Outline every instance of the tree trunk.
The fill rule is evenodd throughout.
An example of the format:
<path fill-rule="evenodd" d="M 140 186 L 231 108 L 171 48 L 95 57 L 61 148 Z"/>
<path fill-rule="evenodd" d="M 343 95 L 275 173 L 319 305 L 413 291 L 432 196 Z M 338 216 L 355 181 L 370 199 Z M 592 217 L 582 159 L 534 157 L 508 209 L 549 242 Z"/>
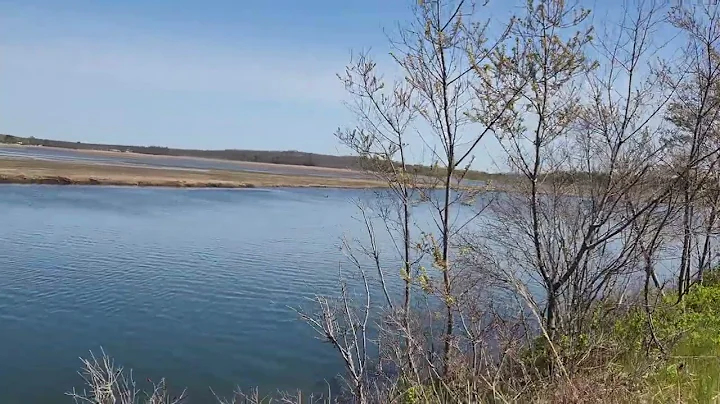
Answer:
<path fill-rule="evenodd" d="M 443 372 L 446 376 L 450 370 L 451 341 L 453 333 L 454 321 L 452 310 L 450 277 L 449 270 L 449 244 L 450 228 L 449 217 L 450 197 L 452 173 L 452 166 L 453 162 L 451 157 L 449 163 L 445 183 L 445 194 L 443 218 L 442 262 L 443 280 L 445 292 L 446 318 L 446 326 L 444 342 L 443 357 Z"/>

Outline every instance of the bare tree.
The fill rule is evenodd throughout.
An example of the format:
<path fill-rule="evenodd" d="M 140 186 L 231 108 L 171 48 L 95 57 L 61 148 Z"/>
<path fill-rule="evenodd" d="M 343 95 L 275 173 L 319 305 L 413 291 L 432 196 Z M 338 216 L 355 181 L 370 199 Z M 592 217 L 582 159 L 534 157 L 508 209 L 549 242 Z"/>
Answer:
<path fill-rule="evenodd" d="M 513 101 L 513 110 L 500 123 L 495 132 L 508 155 L 510 165 L 526 179 L 528 186 L 521 195 L 522 201 L 512 196 L 510 203 L 499 204 L 495 210 L 504 226 L 500 234 L 505 234 L 510 241 L 527 234 L 532 244 L 531 250 L 524 250 L 521 245 L 502 247 L 523 250 L 517 258 L 536 271 L 547 294 L 547 306 L 544 311 L 546 325 L 554 334 L 559 293 L 566 280 L 561 278 L 570 271 L 560 272 L 556 261 L 560 258 L 554 249 L 562 247 L 549 239 L 562 230 L 549 221 L 556 218 L 543 215 L 545 210 L 557 207 L 566 199 L 559 195 L 550 196 L 550 202 L 541 199 L 541 194 L 549 190 L 542 188 L 549 172 L 561 171 L 567 163 L 562 156 L 551 155 L 553 146 L 561 143 L 568 135 L 574 120 L 580 112 L 578 79 L 583 77 L 594 67 L 585 54 L 590 38 L 589 30 L 573 33 L 588 17 L 587 11 L 560 1 L 538 2 L 528 1 L 526 16 L 521 17 L 512 32 L 515 42 L 514 47 L 500 49 L 494 53 L 493 75 L 496 81 L 521 90 Z M 532 114 L 535 121 L 533 129 L 524 123 L 528 114 Z M 561 189 L 563 184 L 556 181 L 551 186 Z M 486 113 L 480 110 L 476 114 L 480 120 Z M 527 213 L 530 223 L 524 221 Z M 495 91 L 507 92 L 500 88 Z"/>
<path fill-rule="evenodd" d="M 410 170 L 407 133 L 417 112 L 413 103 L 413 89 L 400 80 L 388 85 L 376 70 L 376 64 L 367 53 L 362 53 L 347 68 L 344 76 L 340 76 L 348 93 L 354 97 L 347 105 L 356 117 L 358 126 L 336 132 L 337 138 L 359 156 L 366 170 L 388 186 L 388 192 L 381 193 L 378 203 L 385 203 L 375 211 L 381 218 L 403 265 L 401 271 L 404 284 L 404 297 L 401 305 L 406 326 L 409 320 L 414 258 L 411 231 L 413 225 L 411 215 L 412 206 L 416 201 L 416 190 L 418 186 L 416 175 Z M 375 232 L 366 209 L 361 210 L 370 240 L 370 255 L 375 265 L 381 280 L 381 287 L 386 291 L 384 272 L 375 240 Z M 385 292 L 387 307 L 394 309 L 393 299 Z"/>
<path fill-rule="evenodd" d="M 682 242 L 677 286 L 679 299 L 688 291 L 694 275 L 701 281 L 704 271 L 710 268 L 712 256 L 712 241 L 718 214 L 717 169 L 719 157 L 717 151 L 720 141 L 720 93 L 720 55 L 717 50 L 720 43 L 720 19 L 718 5 L 711 2 L 702 2 L 689 6 L 683 2 L 677 2 L 670 14 L 670 21 L 680 32 L 687 44 L 683 62 L 687 74 L 673 83 L 679 88 L 665 116 L 675 127 L 668 132 L 672 150 L 672 166 L 682 166 L 686 161 L 704 160 L 689 170 L 679 171 L 678 191 L 681 195 L 682 216 L 681 220 Z"/>
<path fill-rule="evenodd" d="M 663 120 L 659 119 L 675 89 L 666 85 L 667 67 L 657 61 L 657 52 L 664 44 L 653 43 L 652 38 L 665 19 L 664 4 L 639 1 L 627 7 L 620 23 L 606 27 L 615 30 L 595 39 L 588 20 L 589 12 L 575 3 L 557 0 L 528 1 L 526 13 L 513 30 L 515 46 L 495 52 L 493 74 L 495 81 L 522 88 L 512 111 L 495 131 L 507 153 L 510 166 L 525 178 L 504 203 L 493 205 L 493 212 L 499 217 L 490 230 L 492 248 L 508 251 L 509 259 L 496 270 L 506 279 L 515 279 L 534 294 L 529 300 L 532 307 L 543 313 L 543 325 L 551 343 L 558 343 L 561 337 L 574 337 L 586 332 L 589 316 L 596 316 L 597 299 L 621 299 L 632 277 L 641 267 L 639 243 L 646 229 L 633 226 L 641 215 L 653 213 L 670 195 L 671 187 L 656 179 L 671 176 L 660 169 L 666 149 L 660 138 Z M 625 207 L 630 200 L 634 209 L 630 212 Z"/>
<path fill-rule="evenodd" d="M 491 41 L 488 37 L 489 20 L 478 20 L 476 5 L 469 1 L 420 0 L 414 9 L 415 21 L 400 28 L 397 39 L 392 41 L 394 59 L 414 92 L 414 106 L 420 121 L 415 125 L 423 143 L 432 154 L 432 167 L 439 178 L 424 189 L 436 190 L 427 193 L 425 197 L 433 208 L 438 238 L 430 243 L 435 268 L 440 272 L 439 292 L 445 307 L 445 323 L 442 353 L 443 373 L 447 374 L 451 358 L 455 325 L 455 276 L 457 271 L 451 261 L 453 239 L 465 224 L 457 222 L 457 206 L 472 195 L 472 191 L 462 185 L 477 148 L 492 128 L 503 116 L 508 105 L 501 105 L 483 121 L 471 120 L 470 113 L 481 100 L 476 95 L 475 89 L 483 86 L 477 71 L 484 71 L 490 53 L 504 41 L 511 23 L 503 27 L 500 35 Z"/>
<path fill-rule="evenodd" d="M 389 192 L 381 193 L 385 204 L 393 209 L 378 208 L 375 212 L 383 222 L 403 263 L 401 274 L 404 283 L 403 320 L 400 325 L 404 336 L 408 364 L 416 375 L 417 369 L 411 358 L 415 350 L 430 350 L 424 361 L 433 369 L 437 361 L 443 365 L 437 375 L 448 373 L 456 325 L 457 297 L 454 280 L 460 271 L 451 264 L 453 239 L 468 221 L 458 222 L 456 206 L 473 198 L 477 191 L 463 182 L 478 147 L 508 106 L 501 105 L 483 122 L 473 120 L 468 116 L 477 102 L 490 102 L 475 95 L 484 85 L 478 72 L 482 72 L 490 54 L 505 38 L 508 27 L 503 26 L 500 36 L 492 41 L 487 38 L 488 21 L 479 21 L 475 4 L 471 1 L 434 0 L 418 2 L 413 8 L 414 20 L 407 24 L 402 24 L 390 39 L 393 60 L 402 73 L 396 80 L 386 81 L 377 70 L 376 64 L 366 52 L 354 59 L 341 78 L 353 99 L 348 105 L 357 118 L 356 126 L 338 131 L 337 137 L 359 155 L 369 171 L 388 185 Z M 444 325 L 440 355 L 436 355 L 434 347 L 434 333 L 424 341 L 412 336 L 411 318 L 413 285 L 424 293 L 437 294 L 444 307 Z M 419 229 L 414 222 L 412 209 L 418 202 L 430 204 L 438 232 Z M 419 264 L 425 253 L 429 253 L 439 276 L 439 282 Z M 423 163 L 422 153 L 430 153 L 429 175 L 419 176 L 413 164 Z M 379 274 L 385 273 L 376 253 L 371 254 Z M 397 305 L 386 295 L 386 305 L 392 309 Z"/>
<path fill-rule="evenodd" d="M 146 393 L 137 388 L 131 372 L 125 372 L 123 368 L 115 365 L 112 359 L 103 352 L 99 359 L 91 352 L 89 359 L 82 359 L 83 368 L 80 374 L 85 382 L 87 390 L 80 393 L 74 390 L 67 394 L 74 399 L 75 403 L 102 404 L 179 404 L 186 401 L 186 394 L 184 389 L 179 396 L 170 394 L 164 379 L 152 384 L 152 390 Z"/>

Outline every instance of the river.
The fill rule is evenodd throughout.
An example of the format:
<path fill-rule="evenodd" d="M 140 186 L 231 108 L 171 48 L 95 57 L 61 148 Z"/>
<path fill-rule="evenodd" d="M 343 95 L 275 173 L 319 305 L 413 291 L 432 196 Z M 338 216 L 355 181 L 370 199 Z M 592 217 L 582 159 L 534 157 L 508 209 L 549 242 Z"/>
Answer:
<path fill-rule="evenodd" d="M 103 349 L 125 368 L 132 368 L 138 380 L 166 378 L 175 392 L 187 387 L 192 403 L 213 402 L 210 388 L 227 397 L 237 385 L 245 389 L 256 386 L 267 392 L 282 390 L 326 391 L 328 381 L 344 370 L 339 358 L 330 345 L 321 342 L 291 308 L 312 308 L 309 299 L 316 294 L 337 294 L 339 266 L 348 264 L 339 247 L 342 236 L 364 239 L 365 229 L 353 200 L 373 198 L 375 191 L 319 189 L 177 189 L 83 186 L 0 185 L 0 404 L 72 402 L 63 395 L 74 387 L 82 388 L 79 358 Z M 432 229 L 428 211 L 418 207 L 414 213 L 419 226 Z M 378 243 L 385 253 L 392 253 L 392 244 L 378 226 Z M 391 282 L 390 294 L 399 294 L 398 283 Z M 470 212 L 460 212 L 459 216 L 470 218 Z"/>
<path fill-rule="evenodd" d="M 72 402 L 62 395 L 73 387 L 82 387 L 79 357 L 102 348 L 126 368 L 132 368 L 139 379 L 166 377 L 173 389 L 187 388 L 193 402 L 210 402 L 210 387 L 222 394 L 229 394 L 235 386 L 265 389 L 326 389 L 325 381 L 342 370 L 341 364 L 329 345 L 323 344 L 289 307 L 308 307 L 309 296 L 336 291 L 338 265 L 345 260 L 338 246 L 342 234 L 361 234 L 362 224 L 351 217 L 358 212 L 351 200 L 371 191 L 284 189 L 218 190 L 2 185 L 0 191 L 0 400 L 3 404 Z"/>

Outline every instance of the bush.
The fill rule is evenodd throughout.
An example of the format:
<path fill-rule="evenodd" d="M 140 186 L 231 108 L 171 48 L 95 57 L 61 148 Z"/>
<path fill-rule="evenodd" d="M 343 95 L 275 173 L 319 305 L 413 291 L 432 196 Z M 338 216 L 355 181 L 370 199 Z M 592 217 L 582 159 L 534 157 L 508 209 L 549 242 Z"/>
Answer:
<path fill-rule="evenodd" d="M 650 311 L 645 306 L 642 299 L 635 299 L 626 311 L 611 313 L 614 317 L 597 315 L 588 321 L 587 330 L 573 337 L 565 336 L 552 345 L 543 337 L 535 337 L 513 351 L 503 351 L 504 359 L 484 370 L 485 376 L 476 377 L 460 368 L 450 378 L 430 379 L 418 384 L 410 380 L 393 380 L 375 393 L 384 399 L 370 401 L 414 404 L 444 402 L 531 402 L 535 403 L 664 402 L 702 403 L 717 402 L 720 394 L 720 270 L 708 274 L 704 283 L 693 286 L 680 302 L 674 294 L 652 296 Z M 116 403 L 184 403 L 184 392 L 176 397 L 167 391 L 164 380 L 152 385 L 148 394 L 135 390 L 135 382 L 120 368 L 116 367 L 103 353 L 103 357 L 84 361 L 83 375 L 88 392 L 71 394 L 77 401 L 97 404 Z M 255 394 L 244 395 L 239 393 L 228 402 L 268 402 Z M 559 356 L 564 372 L 549 372 Z M 607 312 L 607 308 L 600 303 L 596 312 Z M 282 402 L 301 402 L 300 396 L 290 400 Z M 334 400 L 322 399 L 313 402 L 338 402 Z M 464 367 L 461 360 L 456 367 Z"/>
<path fill-rule="evenodd" d="M 614 336 L 623 351 L 616 361 L 625 370 L 636 374 L 645 386 L 645 401 L 656 402 L 672 397 L 679 402 L 715 402 L 720 394 L 720 278 L 717 271 L 712 271 L 704 283 L 693 286 L 679 303 L 675 294 L 660 297 L 652 310 L 652 322 L 644 308 L 637 308 L 615 323 Z"/>

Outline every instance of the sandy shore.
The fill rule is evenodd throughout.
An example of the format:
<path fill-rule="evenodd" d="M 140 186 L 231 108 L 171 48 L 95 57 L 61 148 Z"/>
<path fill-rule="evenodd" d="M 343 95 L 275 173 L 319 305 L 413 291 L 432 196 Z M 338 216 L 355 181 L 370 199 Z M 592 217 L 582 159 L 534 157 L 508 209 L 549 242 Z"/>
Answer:
<path fill-rule="evenodd" d="M 94 164 L 71 162 L 22 159 L 0 159 L 0 183 L 37 184 L 141 186 L 178 187 L 248 188 L 257 187 L 311 187 L 334 188 L 375 188 L 383 186 L 378 181 L 352 178 L 307 176 L 301 175 L 284 175 L 222 170 L 182 170 L 102 164 Z"/>

